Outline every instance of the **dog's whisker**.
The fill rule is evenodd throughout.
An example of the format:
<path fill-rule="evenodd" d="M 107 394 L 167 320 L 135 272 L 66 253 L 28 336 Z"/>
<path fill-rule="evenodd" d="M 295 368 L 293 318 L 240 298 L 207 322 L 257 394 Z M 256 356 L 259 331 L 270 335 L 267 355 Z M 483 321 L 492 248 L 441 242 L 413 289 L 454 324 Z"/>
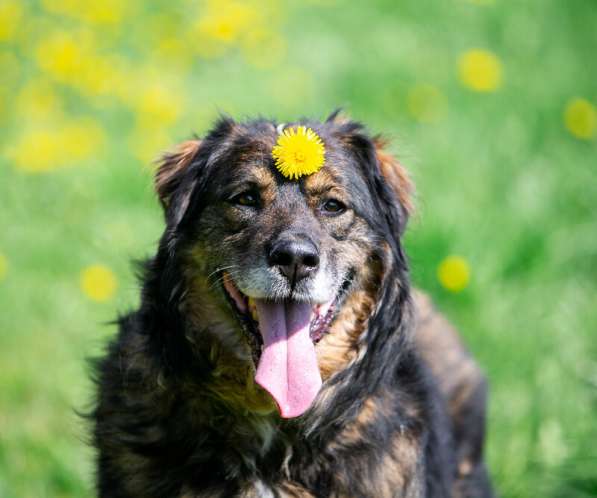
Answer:
<path fill-rule="evenodd" d="M 224 277 L 219 277 L 219 278 L 215 280 L 209 284 L 208 289 L 211 291 L 215 290 L 221 283 L 222 285 L 225 279 Z"/>
<path fill-rule="evenodd" d="M 239 265 L 229 265 L 227 266 L 219 267 L 208 275 L 206 279 L 210 284 L 210 288 L 215 284 L 221 283 L 225 277 L 225 272 L 229 274 L 229 275 L 233 275 L 235 269 L 240 268 Z"/>
<path fill-rule="evenodd" d="M 211 282 L 209 282 L 209 287 L 208 285 L 209 290 L 214 290 L 219 285 L 223 283 L 226 277 L 224 274 L 219 274 L 215 280 L 213 278 Z M 233 280 L 237 280 L 241 276 L 240 271 L 240 270 L 236 272 L 234 271 L 230 271 L 230 269 L 227 273 Z"/>
<path fill-rule="evenodd" d="M 232 265 L 222 266 L 217 268 L 209 274 L 206 278 L 209 280 L 213 275 L 218 274 L 227 270 L 229 270 L 235 268 L 239 268 L 239 264 L 234 264 Z"/>

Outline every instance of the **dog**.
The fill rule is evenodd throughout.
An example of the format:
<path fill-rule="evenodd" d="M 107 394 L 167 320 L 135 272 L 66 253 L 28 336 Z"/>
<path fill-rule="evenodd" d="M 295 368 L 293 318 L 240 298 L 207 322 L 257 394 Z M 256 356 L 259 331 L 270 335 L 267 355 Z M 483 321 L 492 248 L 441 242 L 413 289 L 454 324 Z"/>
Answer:
<path fill-rule="evenodd" d="M 493 497 L 484 457 L 486 379 L 448 321 L 435 310 L 426 296 L 410 288 L 407 261 L 401 241 L 412 207 L 412 184 L 400 163 L 384 149 L 384 141 L 369 134 L 364 126 L 336 112 L 323 122 L 305 121 L 285 125 L 263 119 L 238 122 L 223 116 L 203 138 L 186 141 L 160 161 L 154 185 L 164 211 L 165 227 L 155 256 L 143 264 L 140 274 L 141 298 L 139 309 L 117 319 L 119 333 L 95 365 L 97 397 L 92 413 L 94 445 L 97 451 L 97 494 L 102 497 L 246 497 Z M 325 163 L 317 172 L 292 179 L 280 173 L 271 154 L 282 131 L 307 126 L 325 145 Z"/>

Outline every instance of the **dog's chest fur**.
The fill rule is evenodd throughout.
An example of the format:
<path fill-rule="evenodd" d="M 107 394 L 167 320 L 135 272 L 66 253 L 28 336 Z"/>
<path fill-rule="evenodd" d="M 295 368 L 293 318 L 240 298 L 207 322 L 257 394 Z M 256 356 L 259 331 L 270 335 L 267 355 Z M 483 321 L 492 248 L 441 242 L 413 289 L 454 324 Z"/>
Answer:
<path fill-rule="evenodd" d="M 394 391 L 380 391 L 354 406 L 350 397 L 356 386 L 341 380 L 326 385 L 313 409 L 300 421 L 283 421 L 276 413 L 256 414 L 215 395 L 210 383 L 220 381 L 198 367 L 193 376 L 172 377 L 148 354 L 153 347 L 133 324 L 140 318 L 132 315 L 123 320 L 120 338 L 100 367 L 101 397 L 95 416 L 97 422 L 96 437 L 103 456 L 110 464 L 103 487 L 127 490 L 122 496 L 248 496 L 364 496 L 388 497 L 393 496 L 418 496 L 421 481 L 413 477 L 423 471 L 421 463 L 425 442 L 422 438 L 434 424 L 425 411 L 425 400 L 418 399 L 419 393 L 403 393 L 397 384 Z M 415 365 L 405 363 L 401 376 L 405 382 L 418 383 Z M 345 411 L 338 395 L 349 397 L 343 402 L 350 410 Z M 435 449 L 441 453 L 446 446 L 445 442 Z"/>

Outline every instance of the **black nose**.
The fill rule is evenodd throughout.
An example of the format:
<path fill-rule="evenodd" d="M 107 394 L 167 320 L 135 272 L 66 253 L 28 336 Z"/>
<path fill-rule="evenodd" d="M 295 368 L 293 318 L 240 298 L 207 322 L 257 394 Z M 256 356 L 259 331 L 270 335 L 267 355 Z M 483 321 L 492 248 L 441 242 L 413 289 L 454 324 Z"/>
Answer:
<path fill-rule="evenodd" d="M 274 244 L 268 254 L 268 262 L 270 266 L 277 266 L 284 275 L 290 280 L 296 282 L 306 277 L 315 270 L 316 270 L 319 264 L 319 255 L 316 247 L 312 242 L 304 240 L 299 241 L 291 240 L 281 240 Z"/>

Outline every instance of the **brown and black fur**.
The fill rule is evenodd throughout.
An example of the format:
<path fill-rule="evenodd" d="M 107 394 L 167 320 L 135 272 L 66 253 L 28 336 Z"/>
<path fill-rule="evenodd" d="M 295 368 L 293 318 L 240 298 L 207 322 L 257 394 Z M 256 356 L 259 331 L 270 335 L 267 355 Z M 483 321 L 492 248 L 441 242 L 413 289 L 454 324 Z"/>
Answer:
<path fill-rule="evenodd" d="M 139 309 L 119 319 L 119 333 L 95 368 L 99 395 L 94 413 L 94 443 L 97 449 L 97 490 L 100 497 L 377 497 L 488 497 L 493 496 L 483 461 L 485 380 L 452 328 L 426 303 L 426 298 L 412 293 L 401 239 L 410 209 L 410 184 L 404 170 L 360 124 L 334 115 L 324 123 L 306 122 L 326 143 L 326 164 L 320 172 L 292 183 L 275 171 L 270 152 L 277 138 L 276 123 L 264 120 L 237 123 L 225 117 L 201 140 L 191 140 L 163 159 L 156 177 L 156 189 L 164 208 L 166 227 L 155 256 L 145 264 L 141 277 L 142 291 Z M 336 282 L 343 286 L 344 298 L 330 329 L 316 346 L 323 386 L 312 408 L 296 419 L 280 419 L 269 396 L 253 382 L 254 368 L 249 349 L 221 287 L 222 269 L 239 264 L 233 271 L 242 272 L 260 259 L 259 253 L 284 230 L 307 232 L 326 254 Z M 251 212 L 230 202 L 230 187 L 248 182 L 259 191 L 261 206 Z M 319 212 L 323 197 L 330 191 L 349 207 L 340 217 Z"/>

